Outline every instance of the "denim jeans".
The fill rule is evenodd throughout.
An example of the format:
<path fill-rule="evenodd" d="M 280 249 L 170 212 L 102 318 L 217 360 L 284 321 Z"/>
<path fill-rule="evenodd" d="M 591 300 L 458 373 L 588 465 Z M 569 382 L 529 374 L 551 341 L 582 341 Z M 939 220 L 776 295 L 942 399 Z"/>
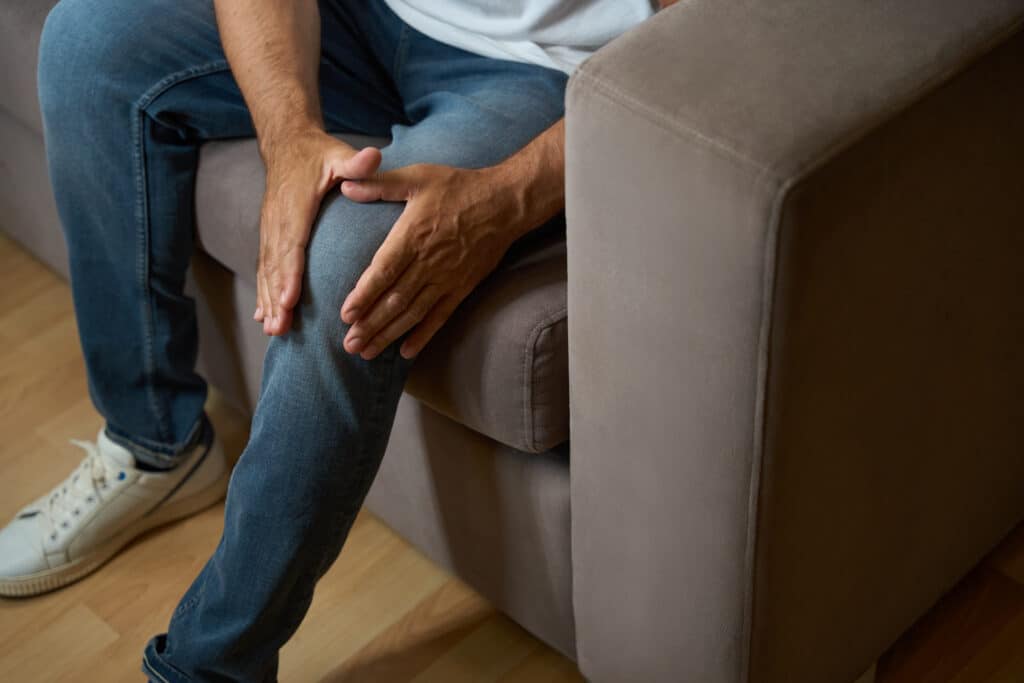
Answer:
<path fill-rule="evenodd" d="M 201 433 L 206 386 L 194 368 L 197 352 L 196 308 L 183 290 L 193 242 L 195 177 L 199 148 L 203 141 L 255 135 L 251 118 L 221 48 L 211 0 L 61 0 L 46 21 L 40 49 L 39 90 L 51 179 L 69 250 L 74 303 L 93 403 L 105 419 L 107 432 L 152 466 L 169 466 Z M 279 650 L 297 628 L 311 603 L 315 584 L 336 558 L 382 459 L 410 362 L 399 356 L 399 339 L 370 362 L 342 350 L 347 325 L 339 319 L 339 308 L 404 207 L 395 203 L 356 204 L 333 191 L 322 205 L 311 235 L 301 298 L 292 331 L 270 340 L 249 441 L 230 479 L 221 542 L 174 612 L 167 632 L 152 639 L 144 652 L 143 670 L 155 681 L 274 681 Z M 384 169 L 422 162 L 477 168 L 496 163 L 526 144 L 562 115 L 566 75 L 542 67 L 485 58 L 436 42 L 405 25 L 379 0 L 325 0 L 320 3 L 322 22 L 320 93 L 327 130 L 391 137 L 383 151 Z"/>

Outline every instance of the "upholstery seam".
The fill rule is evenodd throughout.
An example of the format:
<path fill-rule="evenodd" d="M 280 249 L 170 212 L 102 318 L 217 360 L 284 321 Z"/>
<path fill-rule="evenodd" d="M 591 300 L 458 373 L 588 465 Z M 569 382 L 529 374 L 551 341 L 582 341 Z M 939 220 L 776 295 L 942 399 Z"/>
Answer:
<path fill-rule="evenodd" d="M 910 108 L 926 94 L 967 68 L 979 58 L 1017 32 L 1024 23 L 1024 17 L 1009 24 L 1001 31 L 982 43 L 943 70 L 925 79 L 899 99 L 871 115 L 868 121 L 853 127 L 830 144 L 803 162 L 798 162 L 783 176 L 778 175 L 783 169 L 783 161 L 770 164 L 759 160 L 739 150 L 733 141 L 710 136 L 700 131 L 692 122 L 673 118 L 671 114 L 647 104 L 638 98 L 588 70 L 585 63 L 573 76 L 571 81 L 588 85 L 608 99 L 625 107 L 678 137 L 688 137 L 714 151 L 718 151 L 755 169 L 772 173 L 777 181 L 783 184 L 804 176 L 889 121 L 897 114 Z"/>
<path fill-rule="evenodd" d="M 522 366 L 522 380 L 523 398 L 522 405 L 523 443 L 534 452 L 538 451 L 537 439 L 533 417 L 534 374 L 531 370 L 536 353 L 536 346 L 542 333 L 556 324 L 565 320 L 567 316 L 567 306 L 550 314 L 534 325 L 529 334 L 525 345 Z"/>
<path fill-rule="evenodd" d="M 715 151 L 723 152 L 729 157 L 742 162 L 760 171 L 771 168 L 742 152 L 729 142 L 722 139 L 714 138 L 703 133 L 687 121 L 674 120 L 667 113 L 648 105 L 634 96 L 589 72 L 583 66 L 575 73 L 572 80 L 576 82 L 583 82 L 590 85 L 608 99 L 618 103 L 663 129 L 673 133 L 678 137 L 688 137 Z"/>

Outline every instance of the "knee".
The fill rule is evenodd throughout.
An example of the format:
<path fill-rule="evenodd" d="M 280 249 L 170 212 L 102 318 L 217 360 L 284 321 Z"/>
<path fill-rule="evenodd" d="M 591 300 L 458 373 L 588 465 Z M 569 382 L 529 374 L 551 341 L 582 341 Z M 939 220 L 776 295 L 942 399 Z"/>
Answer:
<path fill-rule="evenodd" d="M 147 45 L 146 35 L 156 31 L 174 31 L 161 24 L 155 0 L 60 0 L 47 15 L 41 35 L 37 76 L 40 102 L 44 115 L 88 111 L 93 103 L 99 108 L 116 107 L 118 97 L 135 96 L 132 75 L 139 72 L 139 66 L 151 61 L 151 45 Z"/>
<path fill-rule="evenodd" d="M 61 0 L 48 14 L 43 27 L 39 49 L 38 76 L 39 99 L 44 115 L 63 105 L 80 106 L 82 95 L 90 91 L 95 81 L 106 68 L 112 49 L 111 43 L 118 40 L 117 34 L 108 28 L 109 16 L 102 2 L 91 0 Z"/>
<path fill-rule="evenodd" d="M 357 204 L 337 194 L 325 201 L 310 238 L 302 296 L 298 312 L 302 326 L 324 336 L 337 337 L 338 347 L 348 327 L 339 317 L 342 304 L 370 263 L 403 209 L 405 205 L 392 203 Z"/>

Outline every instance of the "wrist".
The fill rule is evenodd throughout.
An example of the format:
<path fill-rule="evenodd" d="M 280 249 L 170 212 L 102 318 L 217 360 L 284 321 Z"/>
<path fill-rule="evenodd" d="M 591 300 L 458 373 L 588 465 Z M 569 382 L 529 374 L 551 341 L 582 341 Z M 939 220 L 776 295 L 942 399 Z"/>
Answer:
<path fill-rule="evenodd" d="M 284 122 L 275 126 L 265 126 L 257 135 L 259 151 L 264 163 L 268 165 L 275 159 L 279 157 L 282 151 L 293 149 L 300 145 L 323 138 L 329 138 L 321 123 L 312 118 L 300 117 L 293 121 Z"/>
<path fill-rule="evenodd" d="M 497 194 L 506 205 L 510 223 L 508 227 L 512 234 L 513 239 L 517 239 L 546 222 L 564 208 L 564 178 L 556 169 L 547 168 L 541 165 L 524 163 L 522 159 L 513 157 L 494 166 L 480 170 L 488 176 L 491 185 L 497 188 Z"/>

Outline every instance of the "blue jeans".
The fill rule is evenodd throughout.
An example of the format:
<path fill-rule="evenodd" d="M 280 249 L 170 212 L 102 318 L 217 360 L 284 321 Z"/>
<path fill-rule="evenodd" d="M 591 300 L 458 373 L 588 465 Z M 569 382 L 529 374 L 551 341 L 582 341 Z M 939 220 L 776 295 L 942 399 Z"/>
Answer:
<path fill-rule="evenodd" d="M 51 179 L 69 249 L 73 296 L 92 400 L 106 421 L 108 433 L 152 466 L 171 466 L 203 430 L 206 384 L 195 371 L 197 336 L 194 303 L 182 292 L 193 244 L 193 191 L 199 146 L 207 140 L 254 135 L 251 118 L 222 51 L 210 0 L 62 0 L 47 18 L 41 43 L 39 85 Z M 336 558 L 382 459 L 410 362 L 399 356 L 400 339 L 369 362 L 341 349 L 347 326 L 339 318 L 339 308 L 404 207 L 393 203 L 356 204 L 334 192 L 325 200 L 313 229 L 295 329 L 270 341 L 249 442 L 234 471 L 227 496 L 224 532 L 217 549 L 176 608 L 166 634 L 155 637 L 145 649 L 143 669 L 158 681 L 275 680 L 279 651 L 305 616 L 317 581 Z M 494 164 L 519 149 L 562 115 L 566 75 L 539 67 L 480 57 L 431 40 L 402 23 L 380 0 L 321 1 L 322 29 L 320 92 L 327 130 L 392 137 L 382 156 L 385 169 L 423 161 L 471 168 Z"/>

